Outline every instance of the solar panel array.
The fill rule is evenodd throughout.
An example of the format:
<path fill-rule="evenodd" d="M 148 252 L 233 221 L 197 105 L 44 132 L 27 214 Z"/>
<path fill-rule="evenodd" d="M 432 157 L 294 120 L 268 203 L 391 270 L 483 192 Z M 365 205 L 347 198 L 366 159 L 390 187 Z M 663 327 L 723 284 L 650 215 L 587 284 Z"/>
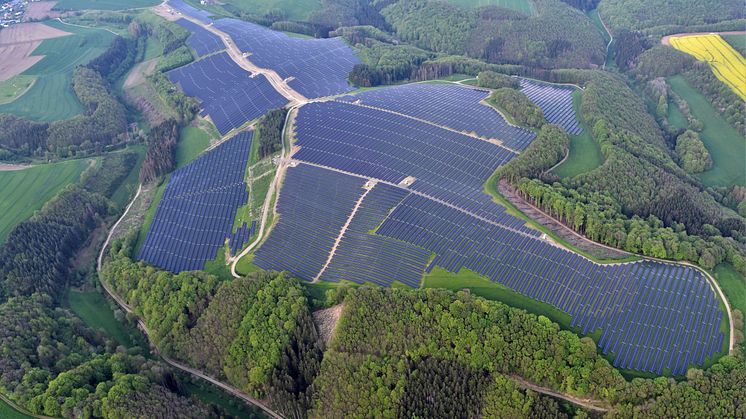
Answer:
<path fill-rule="evenodd" d="M 236 230 L 230 238 L 229 243 L 231 254 L 235 255 L 238 251 L 242 249 L 243 247 L 255 233 L 256 221 L 252 221 L 250 228 L 245 222 Z"/>
<path fill-rule="evenodd" d="M 296 119 L 297 146 L 301 148 L 294 154 L 293 158 L 397 184 L 410 177 L 415 177 L 410 189 L 459 207 L 474 214 L 531 234 L 539 234 L 534 230 L 526 228 L 523 221 L 505 213 L 503 207 L 493 202 L 489 196 L 483 192 L 483 185 L 498 167 L 514 157 L 515 153 L 497 145 L 390 112 L 339 102 L 332 101 L 311 103 L 302 107 Z"/>
<path fill-rule="evenodd" d="M 182 0 L 169 0 L 168 3 L 170 7 L 179 12 L 183 14 L 191 17 L 200 21 L 204 23 L 208 23 L 212 22 L 211 15 L 210 13 L 204 10 L 196 8 L 188 4 Z"/>
<path fill-rule="evenodd" d="M 227 238 L 231 235 L 234 219 L 238 208 L 249 200 L 244 177 L 251 147 L 252 132 L 242 132 L 173 173 L 158 206 L 151 226 L 137 259 L 173 272 L 177 272 L 204 269 L 205 262 L 214 259 Z"/>
<path fill-rule="evenodd" d="M 532 131 L 511 125 L 494 108 L 482 102 L 490 95 L 487 91 L 454 84 L 441 84 L 419 83 L 371 90 L 354 95 L 340 98 L 341 101 L 358 102 L 364 105 L 388 110 L 410 116 L 463 132 L 474 133 L 482 137 L 500 140 L 505 145 L 514 150 L 524 150 L 537 135 Z"/>
<path fill-rule="evenodd" d="M 344 234 L 330 264 L 320 279 L 330 281 L 348 280 L 362 284 L 366 282 L 390 287 L 395 280 L 413 287 L 418 287 L 430 254 L 422 248 L 383 236 L 370 234 L 386 217 L 389 211 L 405 198 L 409 193 L 402 189 L 379 183 L 366 195 Z"/>
<path fill-rule="evenodd" d="M 575 135 L 579 135 L 582 131 L 574 109 L 572 94 L 574 89 L 570 87 L 563 87 L 535 82 L 525 79 L 521 79 L 520 83 L 522 92 L 543 111 L 545 119 L 550 123 L 560 125 L 568 134 Z"/>
<path fill-rule="evenodd" d="M 215 21 L 215 27 L 228 34 L 242 52 L 250 53 L 249 60 L 258 67 L 272 69 L 285 79 L 292 78 L 287 84 L 307 98 L 315 98 L 343 93 L 352 89 L 347 80 L 348 76 L 354 65 L 360 63 L 353 51 L 341 38 L 319 39 L 308 39 L 289 36 L 283 32 L 275 31 L 259 25 L 235 19 L 222 19 Z"/>
<path fill-rule="evenodd" d="M 198 25 L 188 20 L 182 18 L 176 21 L 175 23 L 191 32 L 191 34 L 187 39 L 187 43 L 200 57 L 206 55 L 225 49 L 225 46 L 220 37 Z"/>
<path fill-rule="evenodd" d="M 340 231 L 360 196 L 366 191 L 362 188 L 366 181 L 360 178 L 345 175 L 308 165 L 300 165 L 297 167 L 288 169 L 277 204 L 277 211 L 280 215 L 279 221 L 266 241 L 255 253 L 254 263 L 263 269 L 286 270 L 306 280 L 311 280 L 316 277 L 323 267 Z"/>
<path fill-rule="evenodd" d="M 705 358 L 719 351 L 724 337 L 719 331 L 721 316 L 715 294 L 701 273 L 691 268 L 649 261 L 619 265 L 598 265 L 571 252 L 559 248 L 537 238 L 517 233 L 472 217 L 456 209 L 413 194 L 399 204 L 377 231 L 381 235 L 417 245 L 437 255 L 430 267 L 437 265 L 452 272 L 467 268 L 532 298 L 549 304 L 572 316 L 574 325 L 587 334 L 601 327 L 602 335 L 599 345 L 604 353 L 615 353 L 614 366 L 662 374 L 666 367 L 676 374 L 683 374 L 689 364 L 701 364 Z"/>
<path fill-rule="evenodd" d="M 169 72 L 168 76 L 171 81 L 180 85 L 185 94 L 199 98 L 203 107 L 202 116 L 209 115 L 219 132 L 223 134 L 241 126 L 245 123 L 261 116 L 271 109 L 282 107 L 287 103 L 287 99 L 275 90 L 263 74 L 253 75 L 234 63 L 227 53 L 214 54 Z"/>

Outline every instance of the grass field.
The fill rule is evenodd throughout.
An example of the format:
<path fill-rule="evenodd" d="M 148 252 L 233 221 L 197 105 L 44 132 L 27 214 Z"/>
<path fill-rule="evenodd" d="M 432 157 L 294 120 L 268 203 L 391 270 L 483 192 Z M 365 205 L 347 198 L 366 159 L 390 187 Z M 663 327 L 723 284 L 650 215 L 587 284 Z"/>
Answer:
<path fill-rule="evenodd" d="M 692 87 L 688 83 L 682 76 L 675 76 L 668 79 L 671 88 L 688 103 L 692 114 L 705 125 L 700 135 L 713 160 L 713 168 L 696 176 L 707 186 L 719 186 L 746 185 L 746 139 L 737 132 L 711 105 L 706 98 Z"/>
<path fill-rule="evenodd" d="M 531 15 L 535 13 L 534 8 L 529 0 L 447 0 L 448 3 L 471 9 L 486 6 L 496 6 L 513 10 L 523 13 L 527 15 Z"/>
<path fill-rule="evenodd" d="M 36 76 L 37 80 L 27 92 L 11 103 L 0 105 L 0 113 L 10 113 L 36 120 L 50 121 L 71 118 L 84 110 L 74 93 L 71 85 L 72 73 L 76 66 L 85 64 L 105 51 L 114 39 L 114 35 L 104 30 L 70 26 L 54 21 L 50 21 L 45 24 L 61 30 L 72 33 L 72 35 L 46 40 L 34 51 L 33 55 L 45 55 L 43 59 L 24 72 L 24 76 Z"/>
<path fill-rule="evenodd" d="M 32 419 L 35 417 L 20 412 L 16 410 L 12 407 L 6 402 L 2 399 L 0 399 L 0 418 L 7 419 Z"/>
<path fill-rule="evenodd" d="M 689 124 L 686 117 L 681 111 L 676 104 L 670 101 L 668 105 L 668 113 L 667 118 L 670 126 L 677 129 L 687 129 L 689 126 Z"/>
<path fill-rule="evenodd" d="M 129 348 L 137 346 L 146 349 L 148 345 L 139 334 L 135 334 L 141 339 L 134 339 L 132 335 L 126 326 L 115 318 L 114 314 L 108 302 L 102 294 L 96 291 L 80 292 L 71 290 L 67 292 L 65 304 L 91 328 L 102 330 L 119 344 Z"/>
<path fill-rule="evenodd" d="M 26 75 L 17 75 L 7 80 L 0 82 L 0 105 L 6 104 L 12 102 L 26 92 L 36 79 L 36 76 Z"/>
<path fill-rule="evenodd" d="M 134 249 L 134 255 L 138 254 L 144 242 L 151 225 L 153 221 L 158 204 L 162 198 L 169 180 L 170 179 L 170 175 L 164 178 L 161 184 L 157 187 L 154 198 L 150 206 L 145 213 L 142 226 L 139 231 L 137 240 Z"/>
<path fill-rule="evenodd" d="M 711 273 L 722 289 L 733 309 L 739 309 L 746 315 L 746 279 L 731 265 L 727 263 L 723 263 L 716 266 Z"/>
<path fill-rule="evenodd" d="M 139 185 L 139 174 L 142 163 L 145 157 L 146 149 L 144 145 L 136 145 L 128 148 L 128 150 L 139 152 L 139 157 L 137 163 L 130 172 L 128 176 L 124 179 L 119 187 L 115 190 L 110 198 L 117 206 L 118 209 L 124 209 L 129 203 Z"/>
<path fill-rule="evenodd" d="M 225 0 L 224 3 L 232 5 L 239 9 L 253 14 L 264 15 L 275 11 L 279 11 L 285 14 L 286 19 L 291 20 L 306 20 L 312 12 L 320 9 L 322 5 L 320 0 Z"/>
<path fill-rule="evenodd" d="M 207 404 L 213 404 L 221 407 L 233 417 L 245 419 L 266 418 L 267 416 L 259 409 L 248 405 L 243 401 L 232 396 L 220 389 L 202 380 L 199 384 L 194 383 L 190 377 L 182 381 L 187 391 L 198 398 L 203 402 Z"/>
<path fill-rule="evenodd" d="M 21 171 L 0 171 L 0 243 L 4 242 L 7 236 L 16 225 L 28 218 L 67 185 L 77 182 L 80 178 L 81 173 L 88 167 L 90 159 L 81 159 L 52 164 L 39 165 Z"/>
<path fill-rule="evenodd" d="M 721 37 L 731 46 L 743 56 L 746 56 L 746 35 L 744 34 L 738 35 L 732 34 L 730 35 L 722 35 Z"/>
<path fill-rule="evenodd" d="M 603 157 L 599 146 L 591 134 L 591 130 L 581 118 L 581 127 L 584 129 L 580 135 L 570 135 L 571 140 L 569 154 L 566 160 L 552 171 L 562 178 L 573 177 L 591 170 L 599 166 L 603 163 Z M 573 94 L 573 105 L 577 115 L 580 115 L 580 100 L 581 92 L 576 90 Z"/>
<path fill-rule="evenodd" d="M 717 34 L 708 34 L 704 35 L 696 35 L 677 37 L 671 37 L 670 42 L 673 47 L 693 56 L 698 60 L 707 62 L 715 75 L 743 99 L 746 100 L 746 59 Z"/>
<path fill-rule="evenodd" d="M 60 0 L 55 6 L 55 10 L 84 10 L 88 9 L 103 10 L 119 10 L 148 7 L 157 5 L 162 2 L 158 0 Z"/>
<path fill-rule="evenodd" d="M 193 160 L 210 145 L 210 140 L 211 136 L 203 129 L 189 126 L 184 128 L 181 133 L 178 145 L 176 151 L 176 162 L 177 168 L 182 167 Z"/>

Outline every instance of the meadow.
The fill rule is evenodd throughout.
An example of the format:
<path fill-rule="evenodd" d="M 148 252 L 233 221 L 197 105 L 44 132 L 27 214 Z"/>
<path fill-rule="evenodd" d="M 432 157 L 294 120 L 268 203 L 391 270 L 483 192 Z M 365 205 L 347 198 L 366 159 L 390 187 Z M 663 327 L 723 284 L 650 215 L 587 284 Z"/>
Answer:
<path fill-rule="evenodd" d="M 704 35 L 695 35 L 670 38 L 670 44 L 675 48 L 693 56 L 698 60 L 707 62 L 715 75 L 743 99 L 746 100 L 746 59 L 719 35 L 715 34 L 708 34 Z"/>
<path fill-rule="evenodd" d="M 449 3 L 470 9 L 487 6 L 495 6 L 509 9 L 523 13 L 527 15 L 531 15 L 535 13 L 535 9 L 534 8 L 529 0 L 446 0 Z"/>
<path fill-rule="evenodd" d="M 19 97 L 31 87 L 37 77 L 28 75 L 17 75 L 7 80 L 0 82 L 0 105 L 10 103 Z"/>
<path fill-rule="evenodd" d="M 211 136 L 204 129 L 190 126 L 183 129 L 180 135 L 180 139 L 176 149 L 176 164 L 177 168 L 180 168 L 192 161 L 210 145 Z"/>
<path fill-rule="evenodd" d="M 33 55 L 45 55 L 43 59 L 21 74 L 37 77 L 36 81 L 26 93 L 12 102 L 0 106 L 0 113 L 9 113 L 36 120 L 51 121 L 70 118 L 85 111 L 72 90 L 72 73 L 76 66 L 85 64 L 105 51 L 113 40 L 115 35 L 105 30 L 75 27 L 50 20 L 47 25 L 70 33 L 73 35 L 44 40 L 39 47 L 34 50 Z"/>
<path fill-rule="evenodd" d="M 33 419 L 34 417 L 18 411 L 16 410 L 4 400 L 0 398 L 0 418 L 7 419 Z"/>
<path fill-rule="evenodd" d="M 571 140 L 568 157 L 560 165 L 551 171 L 562 178 L 576 176 L 594 169 L 603 163 L 603 156 L 601 152 L 600 147 L 591 134 L 591 130 L 584 121 L 580 117 L 580 108 L 581 92 L 576 90 L 573 94 L 573 104 L 576 113 L 579 117 L 581 127 L 584 129 L 580 135 L 570 135 Z"/>
<path fill-rule="evenodd" d="M 41 165 L 18 171 L 0 171 L 0 243 L 2 243 L 13 228 L 18 224 L 28 218 L 67 185 L 78 182 L 81 174 L 89 165 L 91 160 L 87 159 L 66 161 L 59 163 Z"/>
<path fill-rule="evenodd" d="M 692 114 L 703 123 L 704 127 L 700 135 L 713 160 L 713 167 L 709 170 L 696 176 L 707 186 L 719 186 L 746 185 L 746 139 L 737 132 L 712 106 L 703 95 L 697 91 L 681 76 L 675 76 L 668 79 L 671 88 L 688 103 Z"/>
<path fill-rule="evenodd" d="M 158 0 L 129 0 L 125 1 L 119 0 L 60 0 L 54 7 L 55 10 L 84 10 L 88 9 L 103 10 L 121 10 L 148 7 L 157 5 L 162 2 Z"/>
<path fill-rule="evenodd" d="M 115 339 L 117 343 L 128 348 L 139 346 L 142 348 L 147 348 L 147 344 L 139 333 L 135 334 L 131 333 L 125 325 L 116 318 L 109 303 L 103 295 L 97 291 L 92 291 L 82 292 L 70 290 L 67 294 L 65 304 L 90 327 L 96 329 L 101 330 L 111 337 Z"/>

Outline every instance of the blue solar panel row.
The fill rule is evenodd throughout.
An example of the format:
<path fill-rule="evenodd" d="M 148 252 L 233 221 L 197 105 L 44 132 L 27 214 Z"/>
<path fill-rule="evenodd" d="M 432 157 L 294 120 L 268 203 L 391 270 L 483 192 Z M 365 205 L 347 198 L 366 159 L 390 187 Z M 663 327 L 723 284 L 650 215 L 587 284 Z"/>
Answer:
<path fill-rule="evenodd" d="M 521 79 L 520 83 L 522 92 L 543 111 L 545 119 L 550 123 L 560 125 L 568 133 L 572 135 L 579 135 L 582 131 L 573 104 L 573 100 L 572 96 L 574 89 L 570 87 L 563 87 L 535 82 L 525 79 Z"/>
<path fill-rule="evenodd" d="M 619 265 L 598 265 L 573 253 L 556 247 L 534 237 L 523 235 L 477 219 L 455 209 L 413 194 L 399 204 L 377 231 L 381 235 L 420 246 L 437 255 L 433 264 L 453 272 L 467 268 L 532 298 L 549 304 L 572 316 L 574 325 L 587 334 L 600 327 L 603 331 L 599 345 L 604 352 L 615 354 L 614 366 L 662 374 L 665 367 L 675 374 L 684 374 L 687 366 L 701 364 L 705 358 L 719 351 L 723 338 L 720 328 L 718 302 L 713 291 L 701 273 L 690 268 L 649 261 Z"/>
<path fill-rule="evenodd" d="M 191 35 L 187 39 L 187 43 L 200 57 L 206 55 L 225 49 L 225 46 L 220 37 L 198 25 L 188 20 L 182 18 L 176 21 L 175 23 L 191 32 Z"/>
<path fill-rule="evenodd" d="M 285 79 L 292 78 L 288 83 L 290 87 L 309 98 L 315 98 L 343 93 L 352 90 L 347 80 L 348 76 L 354 65 L 360 63 L 353 51 L 341 38 L 321 39 L 307 39 L 295 37 L 255 24 L 235 19 L 221 19 L 214 22 L 215 27 L 229 35 L 242 52 L 250 53 L 249 60 L 258 67 L 272 69 Z"/>
<path fill-rule="evenodd" d="M 410 116 L 463 132 L 472 133 L 485 138 L 497 139 L 512 150 L 524 150 L 537 135 L 532 131 L 511 125 L 492 107 L 483 102 L 489 95 L 487 91 L 454 84 L 441 84 L 419 83 L 371 90 L 339 99 L 348 102 L 358 102 L 363 105 L 388 110 Z"/>
<path fill-rule="evenodd" d="M 170 7 L 179 12 L 183 14 L 191 17 L 200 21 L 204 23 L 208 23 L 212 22 L 211 15 L 210 13 L 204 10 L 196 8 L 188 4 L 182 0 L 169 0 L 168 3 Z"/>
<path fill-rule="evenodd" d="M 241 126 L 245 123 L 261 116 L 271 109 L 282 107 L 287 103 L 287 99 L 275 90 L 264 75 L 252 75 L 232 61 L 228 54 L 224 52 L 206 57 L 183 67 L 178 68 L 169 72 L 168 76 L 171 81 L 180 85 L 185 94 L 199 98 L 203 107 L 202 115 L 208 115 L 222 135 Z"/>
<path fill-rule="evenodd" d="M 374 178 L 397 184 L 410 177 L 417 179 L 410 185 L 411 189 L 456 206 L 477 215 L 530 234 L 539 235 L 537 231 L 525 227 L 523 221 L 505 213 L 503 207 L 493 202 L 483 190 L 483 185 L 498 167 L 514 157 L 515 153 L 497 145 L 390 112 L 339 102 L 332 101 L 311 103 L 302 107 L 296 119 L 297 145 L 301 147 L 292 158 L 354 173 L 367 178 Z"/>
<path fill-rule="evenodd" d="M 398 281 L 412 287 L 418 287 L 430 254 L 423 249 L 391 238 L 370 234 L 386 217 L 389 211 L 405 198 L 408 194 L 406 190 L 379 183 L 366 195 L 340 242 L 330 264 L 319 279 L 336 282 L 342 280 L 348 280 L 362 284 L 366 282 L 389 287 L 393 282 Z"/>
<path fill-rule="evenodd" d="M 334 172 L 312 166 L 302 164 L 296 167 L 288 168 L 277 204 L 279 221 L 266 241 L 255 254 L 254 263 L 263 269 L 286 270 L 306 280 L 313 280 L 319 273 L 323 267 L 342 227 L 346 222 L 360 196 L 365 192 L 363 179 Z"/>
<path fill-rule="evenodd" d="M 230 238 L 229 245 L 231 252 L 231 254 L 236 255 L 238 251 L 242 249 L 244 245 L 248 242 L 253 232 L 247 225 L 246 223 L 242 223 L 242 224 L 233 234 Z"/>
<path fill-rule="evenodd" d="M 215 259 L 217 252 L 231 235 L 234 218 L 239 207 L 247 202 L 248 198 L 244 176 L 251 148 L 252 132 L 242 132 L 173 173 L 157 208 L 152 224 L 137 259 L 173 272 L 203 269 L 206 261 Z"/>

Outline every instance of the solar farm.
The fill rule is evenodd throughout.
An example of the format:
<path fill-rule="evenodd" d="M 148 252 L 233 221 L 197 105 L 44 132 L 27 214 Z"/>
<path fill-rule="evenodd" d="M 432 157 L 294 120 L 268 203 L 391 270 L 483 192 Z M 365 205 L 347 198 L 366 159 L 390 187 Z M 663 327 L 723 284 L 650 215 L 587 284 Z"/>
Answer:
<path fill-rule="evenodd" d="M 215 259 L 218 251 L 232 234 L 233 221 L 238 208 L 249 200 L 244 177 L 251 147 L 252 131 L 240 133 L 172 174 L 163 196 L 158 205 L 152 224 L 137 258 L 166 270 L 175 272 L 204 269 L 205 262 Z"/>
<path fill-rule="evenodd" d="M 719 300 L 704 274 L 690 267 L 647 260 L 614 264 L 599 264 L 549 242 L 541 233 L 513 215 L 483 190 L 494 172 L 527 147 L 535 137 L 534 131 L 511 125 L 485 101 L 490 91 L 456 84 L 422 83 L 380 88 L 351 95 L 347 75 L 358 59 L 341 39 L 301 39 L 233 18 L 213 20 L 185 3 L 171 1 L 173 7 L 228 34 L 252 65 L 276 71 L 290 87 L 308 98 L 345 95 L 304 103 L 293 113 L 291 157 L 277 161 L 287 166 L 276 202 L 277 217 L 253 254 L 253 263 L 261 269 L 287 271 L 307 281 L 352 282 L 360 284 L 419 287 L 424 276 L 436 267 L 455 274 L 466 269 L 516 292 L 561 310 L 572 318 L 572 326 L 585 335 L 599 334 L 598 346 L 621 368 L 657 374 L 680 374 L 720 352 L 725 336 L 720 330 L 723 317 Z M 234 226 L 237 210 L 248 201 L 244 178 L 253 136 L 245 131 L 173 173 L 138 258 L 173 272 L 202 269 L 226 245 L 236 255 L 257 235 L 257 221 Z M 188 43 L 202 58 L 167 74 L 188 95 L 200 98 L 203 116 L 209 116 L 223 135 L 289 102 L 262 75 L 249 73 L 231 59 L 221 39 L 193 22 L 180 19 L 179 24 L 192 32 Z M 577 136 L 581 131 L 570 88 L 521 80 L 521 90 L 542 109 L 548 121 Z"/>
<path fill-rule="evenodd" d="M 535 82 L 525 79 L 521 79 L 520 84 L 522 92 L 541 109 L 544 114 L 546 120 L 550 123 L 560 125 L 568 134 L 575 135 L 579 135 L 582 131 L 578 120 L 574 110 L 572 94 L 575 89 L 568 87 L 563 87 Z"/>
<path fill-rule="evenodd" d="M 209 12 L 194 7 L 188 4 L 182 0 L 169 0 L 168 2 L 169 6 L 180 13 L 191 17 L 200 21 L 204 23 L 208 23 L 212 22 L 211 16 Z"/>
<path fill-rule="evenodd" d="M 255 24 L 235 19 L 219 19 L 213 24 L 216 28 L 228 34 L 242 52 L 249 54 L 249 60 L 258 67 L 272 69 L 289 82 L 289 86 L 307 98 L 316 98 L 344 93 L 353 90 L 346 79 L 354 65 L 360 63 L 353 51 L 341 38 L 317 39 L 302 39 Z"/>
<path fill-rule="evenodd" d="M 287 99 L 275 90 L 264 75 L 250 73 L 236 64 L 225 51 L 217 54 L 211 55 L 192 63 L 169 72 L 168 76 L 171 81 L 179 85 L 186 95 L 197 97 L 200 101 L 203 108 L 201 116 L 209 116 L 221 134 L 225 134 L 233 129 L 241 127 L 245 123 L 261 116 L 271 109 L 282 107 L 287 103 Z"/>

